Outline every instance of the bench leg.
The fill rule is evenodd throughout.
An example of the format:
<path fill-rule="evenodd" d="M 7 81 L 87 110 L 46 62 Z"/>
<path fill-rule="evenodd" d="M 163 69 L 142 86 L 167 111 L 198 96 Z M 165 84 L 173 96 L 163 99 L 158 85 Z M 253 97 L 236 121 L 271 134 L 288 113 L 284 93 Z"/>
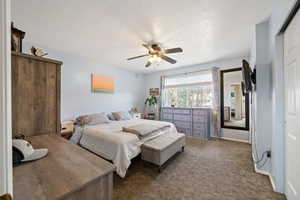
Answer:
<path fill-rule="evenodd" d="M 161 173 L 162 171 L 162 166 L 158 166 L 158 173 Z"/>

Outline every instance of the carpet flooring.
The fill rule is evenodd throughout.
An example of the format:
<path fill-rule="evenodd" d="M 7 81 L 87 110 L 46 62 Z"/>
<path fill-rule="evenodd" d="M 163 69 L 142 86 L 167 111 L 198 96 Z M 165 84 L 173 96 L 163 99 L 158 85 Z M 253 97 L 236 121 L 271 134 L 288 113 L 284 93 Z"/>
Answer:
<path fill-rule="evenodd" d="M 114 182 L 113 199 L 116 200 L 285 200 L 284 195 L 278 194 L 273 191 L 268 177 L 254 172 L 253 163 L 251 156 L 251 147 L 249 144 L 220 140 L 201 140 L 188 138 L 186 147 L 184 152 L 177 154 L 167 162 L 163 171 L 159 174 L 155 166 L 145 163 L 139 158 L 134 159 L 131 166 L 128 171 L 126 177 L 123 179 L 115 175 Z"/>

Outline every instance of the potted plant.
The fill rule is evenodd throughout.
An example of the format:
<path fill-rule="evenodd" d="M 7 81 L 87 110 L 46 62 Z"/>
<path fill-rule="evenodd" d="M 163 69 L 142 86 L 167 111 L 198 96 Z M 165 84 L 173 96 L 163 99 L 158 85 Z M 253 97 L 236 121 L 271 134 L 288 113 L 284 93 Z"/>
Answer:
<path fill-rule="evenodd" d="M 149 112 L 147 114 L 149 119 L 155 119 L 155 115 L 157 108 L 158 100 L 156 96 L 151 95 L 151 96 L 146 99 L 145 103 L 146 107 L 147 105 L 149 109 L 148 110 Z"/>

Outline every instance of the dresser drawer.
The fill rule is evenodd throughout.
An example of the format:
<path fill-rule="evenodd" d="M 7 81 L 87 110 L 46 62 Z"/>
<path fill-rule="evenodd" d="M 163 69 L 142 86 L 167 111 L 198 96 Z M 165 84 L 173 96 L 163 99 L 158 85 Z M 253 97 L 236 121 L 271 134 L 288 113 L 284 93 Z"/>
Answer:
<path fill-rule="evenodd" d="M 193 131 L 193 135 L 191 136 L 199 138 L 203 138 L 203 139 L 208 137 L 208 133 L 206 128 L 201 128 L 197 129 L 199 128 L 194 128 Z"/>
<path fill-rule="evenodd" d="M 191 112 L 191 110 L 187 109 L 174 109 L 173 112 L 175 114 L 184 114 L 189 115 Z"/>
<path fill-rule="evenodd" d="M 173 113 L 173 109 L 169 108 L 162 108 L 162 112 L 165 113 Z"/>
<path fill-rule="evenodd" d="M 199 138 L 208 138 L 210 134 L 210 126 L 211 118 L 210 120 L 211 113 L 210 115 L 211 111 L 210 109 L 202 108 L 170 108 L 166 107 L 168 108 L 162 108 L 161 113 L 161 120 L 164 121 L 174 123 L 175 126 L 178 131 L 183 133 L 188 136 Z"/>
<path fill-rule="evenodd" d="M 191 129 L 187 128 L 177 128 L 177 130 L 179 133 L 183 133 L 187 136 L 192 136 Z"/>
<path fill-rule="evenodd" d="M 208 111 L 206 110 L 201 109 L 203 110 L 198 109 L 200 110 L 193 110 L 192 113 L 193 111 L 193 116 L 198 115 L 203 115 L 207 116 L 208 115 Z"/>
<path fill-rule="evenodd" d="M 165 120 L 173 120 L 173 115 L 168 113 L 162 113 L 162 119 Z"/>
<path fill-rule="evenodd" d="M 174 121 L 174 123 L 177 129 L 178 128 L 191 128 L 191 123 L 189 122 L 178 121 Z"/>
<path fill-rule="evenodd" d="M 196 129 L 207 129 L 207 124 L 205 123 L 193 123 L 193 128 Z"/>
<path fill-rule="evenodd" d="M 190 122 L 191 120 L 191 116 L 189 115 L 184 115 L 174 114 L 174 121 L 186 121 Z"/>
<path fill-rule="evenodd" d="M 193 120 L 194 124 L 195 122 L 199 123 L 197 122 L 203 123 L 207 123 L 207 119 L 208 120 L 206 115 L 195 115 L 193 116 Z"/>

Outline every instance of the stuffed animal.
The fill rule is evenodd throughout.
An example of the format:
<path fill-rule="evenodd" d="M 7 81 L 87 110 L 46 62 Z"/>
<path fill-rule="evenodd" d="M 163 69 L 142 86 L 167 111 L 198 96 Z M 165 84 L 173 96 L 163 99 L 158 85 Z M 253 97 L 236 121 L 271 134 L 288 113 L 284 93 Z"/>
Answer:
<path fill-rule="evenodd" d="M 48 53 L 44 52 L 42 49 L 36 48 L 33 46 L 32 45 L 31 52 L 33 55 L 42 57 L 48 55 Z"/>

